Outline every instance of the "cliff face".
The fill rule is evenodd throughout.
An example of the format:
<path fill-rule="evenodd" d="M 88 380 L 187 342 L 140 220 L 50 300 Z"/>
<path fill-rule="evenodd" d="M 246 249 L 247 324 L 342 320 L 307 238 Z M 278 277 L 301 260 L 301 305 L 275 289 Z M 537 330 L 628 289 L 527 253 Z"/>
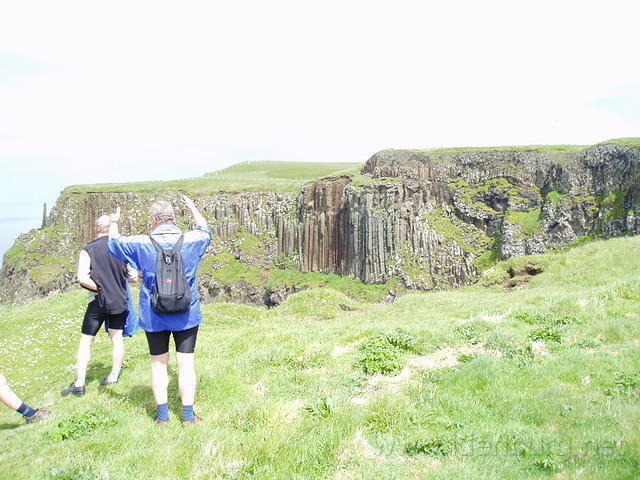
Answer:
<path fill-rule="evenodd" d="M 577 195 L 591 194 L 604 195 L 612 191 L 625 190 L 634 185 L 638 185 L 640 173 L 638 169 L 640 149 L 611 143 L 595 146 L 582 151 L 572 152 L 553 151 L 517 150 L 474 151 L 450 153 L 434 153 L 414 151 L 392 150 L 380 152 L 374 155 L 366 162 L 362 171 L 376 177 L 394 177 L 409 178 L 430 181 L 448 181 L 452 179 L 462 178 L 469 183 L 478 183 L 497 178 L 510 178 L 533 185 L 545 192 L 554 191 Z"/>
<path fill-rule="evenodd" d="M 396 277 L 408 288 L 428 289 L 469 284 L 477 278 L 478 272 L 499 259 L 537 253 L 566 245 L 587 234 L 605 237 L 639 233 L 640 225 L 636 212 L 640 209 L 640 149 L 607 143 L 579 151 L 500 150 L 447 152 L 383 151 L 367 160 L 360 175 L 342 176 L 305 184 L 298 195 L 268 192 L 214 192 L 192 196 L 214 230 L 214 241 L 200 269 L 201 290 L 206 300 L 222 299 L 269 305 L 280 303 L 289 293 L 305 286 L 276 272 L 335 273 L 371 283 L 382 283 Z M 0 286 L 2 301 L 18 301 L 69 289 L 73 284 L 76 254 L 83 245 L 94 238 L 93 223 L 98 216 L 122 206 L 121 230 L 128 234 L 148 232 L 147 208 L 160 197 L 181 206 L 178 193 L 66 193 L 62 194 L 48 219 L 48 227 L 22 235 L 5 257 Z M 176 211 L 180 227 L 189 228 L 187 211 L 178 207 Z"/>
<path fill-rule="evenodd" d="M 475 271 L 471 265 L 474 255 L 465 255 L 464 246 L 451 242 L 436 229 L 434 223 L 451 201 L 451 189 L 441 182 L 403 181 L 374 183 L 360 187 L 351 185 L 350 178 L 342 177 L 316 183 L 303 188 L 297 216 L 287 220 L 279 250 L 290 257 L 299 255 L 301 271 L 335 273 L 360 279 L 368 283 L 384 282 L 395 276 L 400 276 L 408 287 L 428 288 L 446 285 L 462 286 Z M 466 243 L 481 252 L 485 235 L 476 228 L 459 221 L 457 225 L 452 222 L 451 227 L 464 230 Z"/>
<path fill-rule="evenodd" d="M 480 228 L 488 235 L 500 240 L 500 252 L 502 258 L 538 253 L 575 241 L 580 235 L 593 234 L 607 237 L 639 233 L 640 227 L 636 214 L 640 205 L 640 149 L 613 144 L 603 144 L 579 152 L 559 153 L 519 151 L 465 152 L 434 154 L 404 151 L 387 151 L 376 154 L 365 165 L 363 171 L 375 177 L 400 177 L 432 182 L 447 182 L 452 189 L 452 206 L 457 217 Z"/>

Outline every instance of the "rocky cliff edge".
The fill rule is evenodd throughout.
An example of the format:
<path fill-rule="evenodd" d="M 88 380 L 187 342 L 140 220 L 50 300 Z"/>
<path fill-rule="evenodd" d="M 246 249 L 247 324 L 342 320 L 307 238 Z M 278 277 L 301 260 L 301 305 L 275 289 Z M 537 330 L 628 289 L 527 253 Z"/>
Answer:
<path fill-rule="evenodd" d="M 200 288 L 206 300 L 228 300 L 272 306 L 282 302 L 290 293 L 334 279 L 336 275 L 379 287 L 372 298 L 383 297 L 389 289 L 432 289 L 472 284 L 483 270 L 499 260 L 561 248 L 585 236 L 606 237 L 637 234 L 640 230 L 640 142 L 637 138 L 583 147 L 524 147 L 491 149 L 387 150 L 374 154 L 362 167 L 303 184 L 297 193 L 266 191 L 221 191 L 212 183 L 191 193 L 214 230 L 214 240 L 199 271 Z M 152 202 L 161 198 L 180 206 L 178 191 L 126 191 L 126 185 L 114 191 L 76 188 L 63 191 L 47 220 L 47 227 L 22 234 L 5 256 L 0 281 L 0 299 L 5 302 L 18 302 L 74 288 L 76 252 L 94 236 L 93 221 L 101 214 L 123 207 L 121 230 L 130 234 L 148 231 L 147 211 Z M 189 229 L 187 212 L 178 208 L 179 225 Z"/>

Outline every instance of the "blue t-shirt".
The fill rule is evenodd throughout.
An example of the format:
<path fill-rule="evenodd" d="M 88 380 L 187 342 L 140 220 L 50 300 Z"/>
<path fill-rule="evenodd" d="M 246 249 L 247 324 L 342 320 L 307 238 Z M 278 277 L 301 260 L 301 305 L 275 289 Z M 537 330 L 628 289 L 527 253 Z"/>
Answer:
<path fill-rule="evenodd" d="M 184 313 L 164 314 L 155 312 L 151 307 L 151 293 L 155 286 L 155 275 L 157 252 L 148 235 L 110 237 L 108 244 L 110 253 L 118 259 L 127 262 L 132 266 L 142 272 L 142 283 L 140 292 L 139 305 L 140 327 L 147 332 L 157 332 L 166 330 L 177 331 L 185 330 L 201 324 L 200 297 L 196 277 L 197 269 L 203 256 L 211 242 L 211 230 L 205 227 L 197 227 L 193 230 L 185 233 L 181 253 L 183 260 L 187 282 L 190 286 L 192 298 L 190 311 Z M 178 241 L 181 231 L 172 223 L 163 223 L 149 234 L 164 248 L 169 249 Z"/>

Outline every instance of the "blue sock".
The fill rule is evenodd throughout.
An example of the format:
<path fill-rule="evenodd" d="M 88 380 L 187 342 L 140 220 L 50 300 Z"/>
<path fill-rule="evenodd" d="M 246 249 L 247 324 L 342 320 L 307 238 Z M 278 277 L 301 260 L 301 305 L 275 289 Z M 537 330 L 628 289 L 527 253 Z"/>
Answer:
<path fill-rule="evenodd" d="M 29 406 L 24 403 L 22 403 L 20 407 L 16 410 L 25 417 L 30 417 L 34 415 L 36 412 L 36 410 Z"/>
<path fill-rule="evenodd" d="M 185 420 L 190 421 L 195 419 L 195 415 L 193 407 L 193 405 L 183 405 L 182 410 L 183 408 L 183 420 Z"/>
<path fill-rule="evenodd" d="M 158 404 L 157 407 L 157 420 L 168 420 L 169 418 L 169 413 L 168 404 L 166 403 L 164 404 Z"/>

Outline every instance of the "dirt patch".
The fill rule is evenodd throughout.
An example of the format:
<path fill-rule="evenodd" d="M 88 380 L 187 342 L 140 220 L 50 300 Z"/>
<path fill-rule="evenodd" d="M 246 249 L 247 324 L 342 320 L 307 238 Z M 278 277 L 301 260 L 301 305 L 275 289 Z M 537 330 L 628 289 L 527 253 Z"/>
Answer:
<path fill-rule="evenodd" d="M 397 375 L 393 376 L 375 375 L 370 378 L 366 390 L 368 392 L 375 392 L 380 390 L 393 391 L 398 391 L 401 384 L 407 381 L 411 377 L 413 372 L 409 366 L 407 366 Z"/>
<path fill-rule="evenodd" d="M 342 346 L 336 345 L 332 351 L 331 354 L 334 358 L 353 351 L 361 342 L 355 342 Z"/>
<path fill-rule="evenodd" d="M 302 399 L 294 399 L 283 404 L 281 409 L 284 423 L 291 423 L 297 419 L 300 416 L 302 409 L 307 403 Z"/>
<path fill-rule="evenodd" d="M 261 397 L 263 397 L 265 393 L 266 389 L 265 385 L 262 382 L 258 382 L 258 383 L 251 385 L 250 388 L 255 394 Z"/>
<path fill-rule="evenodd" d="M 541 273 L 545 270 L 542 265 L 538 263 L 530 261 L 521 266 L 517 268 L 510 267 L 507 271 L 511 277 L 527 275 L 534 276 Z"/>
<path fill-rule="evenodd" d="M 219 450 L 218 444 L 217 444 L 216 440 L 211 439 L 207 442 L 203 448 L 203 453 L 205 456 L 212 457 L 216 455 Z"/>
<path fill-rule="evenodd" d="M 351 306 L 346 304 L 340 303 L 339 306 L 343 311 L 357 311 L 361 309 L 354 306 Z"/>
<path fill-rule="evenodd" d="M 397 392 L 405 384 L 410 380 L 416 370 L 425 369 L 432 369 L 449 368 L 457 365 L 461 363 L 460 358 L 466 356 L 470 357 L 479 354 L 489 354 L 499 356 L 500 352 L 492 350 L 487 350 L 483 344 L 462 345 L 455 347 L 446 347 L 438 350 L 427 355 L 409 358 L 406 365 L 398 375 L 393 376 L 375 375 L 370 378 L 367 385 L 362 391 L 360 395 L 351 397 L 350 402 L 355 405 L 365 405 L 369 403 L 371 397 L 377 395 L 389 392 Z"/>
<path fill-rule="evenodd" d="M 484 313 L 480 315 L 480 319 L 486 321 L 493 323 L 499 323 L 503 321 L 510 315 L 511 311 L 510 310 L 505 313 L 495 313 L 491 314 L 489 313 Z"/>
<path fill-rule="evenodd" d="M 544 340 L 536 340 L 532 342 L 531 343 L 531 351 L 535 357 L 545 357 L 549 355 L 549 352 L 546 345 Z"/>
<path fill-rule="evenodd" d="M 368 459 L 381 458 L 373 446 L 367 440 L 363 429 L 357 429 L 351 441 L 344 449 L 339 456 L 339 464 L 338 468 L 344 468 L 354 460 L 365 458 Z"/>
<path fill-rule="evenodd" d="M 334 480 L 354 480 L 362 478 L 359 473 L 350 470 L 350 466 L 356 464 L 363 459 L 374 460 L 379 460 L 385 458 L 368 442 L 364 429 L 358 429 L 354 434 L 353 438 L 345 444 L 343 449 L 338 456 L 338 461 L 337 468 L 335 473 Z"/>
<path fill-rule="evenodd" d="M 457 365 L 461 363 L 459 359 L 462 356 L 471 356 L 483 353 L 497 354 L 497 352 L 487 350 L 484 345 L 480 343 L 481 344 L 465 345 L 454 347 L 447 347 L 443 348 L 424 356 L 416 357 L 409 359 L 409 364 L 415 367 L 426 369 L 430 369 L 449 368 Z"/>
<path fill-rule="evenodd" d="M 530 276 L 525 276 L 521 277 L 517 277 L 508 279 L 504 281 L 503 285 L 505 289 L 517 289 L 522 287 L 526 285 L 530 282 L 531 278 Z"/>
<path fill-rule="evenodd" d="M 509 277 L 502 282 L 505 289 L 513 289 L 520 288 L 526 285 L 531 281 L 532 277 L 544 272 L 544 267 L 537 262 L 529 261 L 523 265 L 516 267 L 510 267 L 506 270 Z"/>
<path fill-rule="evenodd" d="M 369 378 L 366 386 L 357 394 L 349 398 L 349 402 L 353 405 L 365 406 L 374 398 L 379 395 L 399 392 L 403 386 L 410 382 L 415 372 L 420 370 L 450 368 L 467 361 L 479 354 L 484 354 L 496 356 L 503 356 L 500 351 L 487 349 L 484 343 L 477 344 L 466 344 L 453 347 L 441 348 L 427 355 L 408 357 L 406 366 L 396 376 L 374 375 Z M 333 350 L 340 354 L 343 347 L 337 347 Z M 502 319 L 494 319 L 499 322 Z"/>
<path fill-rule="evenodd" d="M 354 349 L 353 348 L 336 346 L 332 351 L 331 355 L 333 356 L 331 357 L 337 357 L 350 352 Z"/>

